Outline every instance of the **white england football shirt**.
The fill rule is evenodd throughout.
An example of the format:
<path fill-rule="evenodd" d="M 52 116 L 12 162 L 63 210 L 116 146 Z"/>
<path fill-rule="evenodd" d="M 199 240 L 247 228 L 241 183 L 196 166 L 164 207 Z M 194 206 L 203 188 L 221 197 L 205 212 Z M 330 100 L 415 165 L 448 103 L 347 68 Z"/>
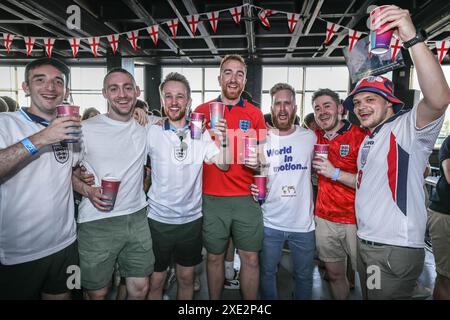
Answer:
<path fill-rule="evenodd" d="M 83 164 L 95 177 L 95 183 L 100 186 L 102 178 L 107 175 L 116 177 L 121 181 L 113 210 L 108 212 L 99 211 L 92 204 L 88 198 L 83 198 L 79 207 L 78 223 L 80 223 L 129 214 L 138 211 L 146 206 L 145 192 L 143 190 L 143 177 L 147 151 L 146 142 L 148 127 L 139 125 L 134 119 L 124 122 L 111 119 L 105 115 L 99 115 L 82 122 L 83 137 L 81 158 Z"/>
<path fill-rule="evenodd" d="M 149 131 L 147 140 L 151 162 L 151 170 L 152 184 L 148 193 L 148 200 L 149 208 L 148 217 L 160 222 L 170 224 L 183 224 L 196 220 L 202 216 L 202 182 L 203 162 L 212 158 L 219 153 L 219 149 L 212 140 L 208 131 L 204 132 L 200 140 L 192 140 L 188 128 L 183 129 L 185 136 L 183 140 L 187 147 L 182 151 L 180 138 L 172 131 L 166 122 L 164 126 L 152 126 Z"/>
<path fill-rule="evenodd" d="M 76 225 L 74 219 L 74 204 L 71 177 L 74 163 L 73 144 L 62 145 L 58 143 L 42 147 L 39 152 L 22 163 L 8 176 L 0 180 L 0 262 L 5 265 L 12 265 L 32 261 L 48 256 L 65 248 L 76 240 Z M 43 125 L 33 122 L 23 110 L 15 112 L 0 113 L 0 150 L 10 146 L 44 129 Z"/>
<path fill-rule="evenodd" d="M 264 154 L 269 165 L 268 178 L 268 182 L 267 186 L 268 190 L 266 200 L 262 206 L 264 226 L 278 230 L 289 232 L 308 232 L 315 229 L 313 217 L 314 212 L 313 197 L 311 179 L 311 161 L 313 157 L 314 144 L 316 143 L 316 135 L 312 131 L 296 126 L 295 132 L 287 136 L 279 136 L 270 131 L 266 143 L 264 146 Z"/>
<path fill-rule="evenodd" d="M 410 111 L 399 113 L 383 124 L 376 128 L 372 135 L 366 137 L 361 146 L 358 157 L 358 174 L 355 204 L 358 232 L 358 236 L 363 239 L 386 244 L 420 248 L 424 247 L 424 240 L 426 224 L 426 212 L 423 188 L 424 179 L 423 174 L 427 162 L 444 120 L 444 116 L 421 129 L 415 127 L 416 122 L 417 106 Z"/>

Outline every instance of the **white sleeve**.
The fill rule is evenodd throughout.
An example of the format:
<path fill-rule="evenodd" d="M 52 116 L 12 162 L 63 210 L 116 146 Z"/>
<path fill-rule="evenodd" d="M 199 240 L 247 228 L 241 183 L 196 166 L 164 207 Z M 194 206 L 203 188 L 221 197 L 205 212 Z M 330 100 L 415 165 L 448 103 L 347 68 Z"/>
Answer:
<path fill-rule="evenodd" d="M 205 147 L 204 152 L 204 160 L 209 161 L 215 156 L 220 153 L 220 151 L 215 142 L 212 140 L 208 130 L 205 130 L 205 131 L 202 136 L 202 143 L 203 141 Z"/>

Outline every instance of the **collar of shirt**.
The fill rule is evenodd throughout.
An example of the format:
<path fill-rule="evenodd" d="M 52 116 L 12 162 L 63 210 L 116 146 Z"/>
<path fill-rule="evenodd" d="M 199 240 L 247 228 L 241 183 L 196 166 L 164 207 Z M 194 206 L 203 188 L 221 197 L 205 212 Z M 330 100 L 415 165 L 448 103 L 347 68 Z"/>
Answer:
<path fill-rule="evenodd" d="M 29 109 L 27 108 L 23 107 L 19 110 L 24 118 L 31 122 L 34 122 L 40 124 L 45 127 L 46 127 L 49 125 L 49 121 L 45 119 L 31 113 L 27 111 Z"/>
<path fill-rule="evenodd" d="M 233 105 L 225 105 L 227 106 L 230 111 L 232 107 L 235 106 L 241 107 L 245 107 L 245 101 L 241 96 L 237 104 Z M 220 96 L 215 100 L 218 102 L 223 102 L 221 96 Z"/>

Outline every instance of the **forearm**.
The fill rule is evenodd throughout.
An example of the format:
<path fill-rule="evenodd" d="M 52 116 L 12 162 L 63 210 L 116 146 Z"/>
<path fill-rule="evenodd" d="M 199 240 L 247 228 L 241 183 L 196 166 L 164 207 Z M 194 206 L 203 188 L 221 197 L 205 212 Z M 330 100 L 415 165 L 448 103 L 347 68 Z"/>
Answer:
<path fill-rule="evenodd" d="M 219 150 L 220 150 L 218 155 L 214 158 L 214 163 L 219 169 L 223 171 L 227 171 L 231 162 L 231 157 L 230 148 L 228 144 L 226 147 L 222 146 L 220 146 Z"/>
<path fill-rule="evenodd" d="M 349 173 L 344 171 L 340 171 L 336 181 L 348 187 L 355 189 L 356 185 L 356 174 Z"/>
<path fill-rule="evenodd" d="M 439 112 L 440 114 L 444 113 L 447 106 L 450 102 L 450 90 L 441 67 L 434 56 L 425 43 L 418 43 L 409 49 L 417 75 L 420 88 L 422 92 L 424 101 L 429 109 Z"/>
<path fill-rule="evenodd" d="M 72 181 L 73 189 L 84 197 L 88 197 L 88 194 L 87 189 L 89 186 L 85 183 L 77 176 L 75 172 L 73 172 L 72 175 Z"/>

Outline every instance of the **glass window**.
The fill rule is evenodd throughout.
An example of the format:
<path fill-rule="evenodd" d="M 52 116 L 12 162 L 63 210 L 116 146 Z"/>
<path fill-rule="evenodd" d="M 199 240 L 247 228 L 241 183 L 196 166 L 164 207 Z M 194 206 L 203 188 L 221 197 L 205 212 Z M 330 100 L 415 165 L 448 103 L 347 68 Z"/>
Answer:
<path fill-rule="evenodd" d="M 303 68 L 297 67 L 263 67 L 263 77 L 262 90 L 269 90 L 277 83 L 287 83 L 294 87 L 295 90 L 301 90 L 302 86 L 303 78 Z"/>
<path fill-rule="evenodd" d="M 106 113 L 107 111 L 107 104 L 106 100 L 100 92 L 96 93 L 90 92 L 88 93 L 72 93 L 72 97 L 73 101 L 74 104 L 80 106 L 80 113 L 81 115 L 84 111 L 84 110 L 88 108 L 93 107 L 100 111 L 100 113 Z"/>
<path fill-rule="evenodd" d="M 306 68 L 306 80 L 305 89 L 314 91 L 320 88 L 328 88 L 334 90 L 342 90 L 347 91 L 348 89 L 349 75 L 347 67 L 343 66 L 335 66 L 333 67 L 310 67 Z"/>
<path fill-rule="evenodd" d="M 218 81 L 218 77 L 220 72 L 220 68 L 205 68 L 205 90 L 219 90 L 220 93 L 220 86 Z M 208 101 L 208 100 L 205 96 L 205 100 Z"/>
<path fill-rule="evenodd" d="M 106 74 L 106 68 L 100 67 L 71 67 L 71 88 L 74 90 L 101 90 L 103 86 L 103 79 Z"/>

